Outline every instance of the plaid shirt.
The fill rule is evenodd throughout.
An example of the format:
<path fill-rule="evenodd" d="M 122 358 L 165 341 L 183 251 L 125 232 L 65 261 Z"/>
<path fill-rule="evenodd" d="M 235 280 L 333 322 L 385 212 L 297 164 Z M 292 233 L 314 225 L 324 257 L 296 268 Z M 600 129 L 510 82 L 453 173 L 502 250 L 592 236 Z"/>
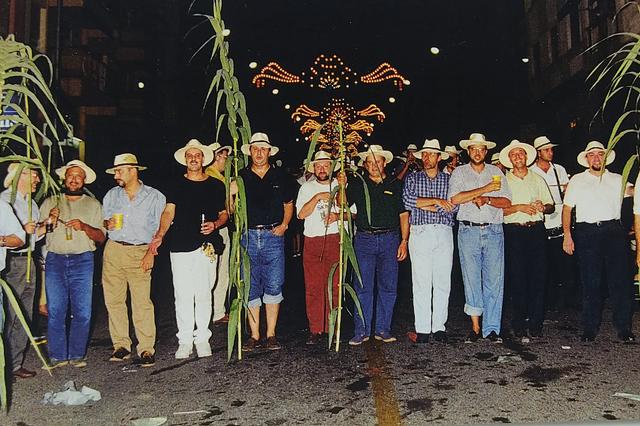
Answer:
<path fill-rule="evenodd" d="M 439 171 L 435 178 L 429 178 L 425 172 L 420 171 L 412 173 L 406 177 L 403 193 L 403 199 L 406 209 L 410 211 L 410 225 L 441 224 L 450 226 L 454 226 L 454 215 L 457 210 L 457 206 L 452 212 L 448 212 L 436 205 L 437 212 L 427 211 L 416 207 L 417 198 L 435 198 L 448 200 L 449 196 L 448 192 L 450 175 Z"/>

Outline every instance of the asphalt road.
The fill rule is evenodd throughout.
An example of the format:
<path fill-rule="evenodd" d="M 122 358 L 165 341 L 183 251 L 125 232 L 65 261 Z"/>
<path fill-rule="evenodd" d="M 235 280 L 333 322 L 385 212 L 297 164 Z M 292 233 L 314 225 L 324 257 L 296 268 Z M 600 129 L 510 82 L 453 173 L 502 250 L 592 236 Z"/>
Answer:
<path fill-rule="evenodd" d="M 327 343 L 314 347 L 304 345 L 307 334 L 298 259 L 288 267 L 289 277 L 278 331 L 284 348 L 279 351 L 255 351 L 240 361 L 226 362 L 226 328 L 213 326 L 213 358 L 178 361 L 172 357 L 177 346 L 169 286 L 156 287 L 158 332 L 157 365 L 144 370 L 131 363 L 107 362 L 111 350 L 106 323 L 106 314 L 98 300 L 94 328 L 88 355 L 88 368 L 67 367 L 54 371 L 51 377 L 38 369 L 37 378 L 18 381 L 13 387 L 11 408 L 7 417 L 0 417 L 0 424 L 31 425 L 108 425 L 131 424 L 136 419 L 166 417 L 168 425 L 209 425 L 354 424 L 407 424 L 546 423 L 632 421 L 640 419 L 640 402 L 613 396 L 617 392 L 640 394 L 639 345 L 616 342 L 609 310 L 604 311 L 602 330 L 594 343 L 579 343 L 579 312 L 572 310 L 548 313 L 543 337 L 526 344 L 517 344 L 508 340 L 502 345 L 483 340 L 473 344 L 463 343 L 469 322 L 463 313 L 460 284 L 454 285 L 448 325 L 450 341 L 447 345 L 435 343 L 417 346 L 406 339 L 406 332 L 412 330 L 413 317 L 406 264 L 404 265 L 393 330 L 400 341 L 388 345 L 371 341 L 360 347 L 350 347 L 344 342 L 339 353 L 327 350 Z M 103 400 L 76 407 L 40 405 L 45 391 L 59 391 L 67 380 L 99 390 Z M 27 368 L 38 368 L 36 356 L 30 351 Z M 344 339 L 351 338 L 351 325 L 348 320 L 344 327 Z M 167 279 L 161 264 L 156 273 L 159 282 Z M 640 331 L 639 318 L 637 314 L 634 329 Z"/>

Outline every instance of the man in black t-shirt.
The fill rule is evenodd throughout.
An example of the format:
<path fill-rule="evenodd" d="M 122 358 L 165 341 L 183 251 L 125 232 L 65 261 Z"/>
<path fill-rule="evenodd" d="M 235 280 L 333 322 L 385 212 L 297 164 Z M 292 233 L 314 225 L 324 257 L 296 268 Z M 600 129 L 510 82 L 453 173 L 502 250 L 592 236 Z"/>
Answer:
<path fill-rule="evenodd" d="M 221 182 L 205 174 L 202 168 L 213 161 L 213 150 L 192 138 L 186 145 L 175 152 L 174 157 L 179 163 L 186 166 L 186 173 L 171 187 L 165 191 L 167 203 L 160 220 L 159 228 L 150 244 L 152 253 L 157 254 L 157 250 L 170 226 L 172 230 L 170 235 L 169 246 L 174 288 L 176 317 L 179 346 L 175 354 L 175 359 L 184 359 L 189 357 L 195 344 L 198 357 L 211 356 L 209 324 L 212 312 L 212 291 L 216 277 L 217 255 L 221 254 L 224 248 L 218 229 L 228 221 L 228 214 L 225 208 L 225 187 Z"/>
<path fill-rule="evenodd" d="M 248 317 L 251 335 L 243 347 L 243 351 L 251 351 L 260 343 L 260 307 L 264 301 L 267 321 L 266 336 L 266 348 L 272 350 L 281 349 L 275 334 L 280 304 L 283 299 L 282 292 L 285 265 L 284 248 L 284 234 L 293 215 L 293 179 L 285 175 L 281 168 L 272 168 L 269 163 L 269 157 L 278 153 L 278 148 L 271 145 L 267 135 L 263 133 L 255 133 L 251 138 L 250 143 L 242 146 L 242 153 L 251 156 L 251 166 L 239 172 L 244 184 L 246 195 L 248 230 L 247 234 L 243 234 L 242 243 L 248 252 L 251 266 L 250 270 L 249 311 Z"/>

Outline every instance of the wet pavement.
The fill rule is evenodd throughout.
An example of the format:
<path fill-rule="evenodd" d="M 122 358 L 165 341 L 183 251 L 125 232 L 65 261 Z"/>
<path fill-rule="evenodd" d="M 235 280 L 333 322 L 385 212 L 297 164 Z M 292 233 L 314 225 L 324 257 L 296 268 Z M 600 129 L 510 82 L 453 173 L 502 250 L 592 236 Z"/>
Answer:
<path fill-rule="evenodd" d="M 640 419 L 640 402 L 613 396 L 617 392 L 640 394 L 639 345 L 618 343 L 611 322 L 611 312 L 604 310 L 602 330 L 594 343 L 580 343 L 579 338 L 579 312 L 570 309 L 548 313 L 543 336 L 523 345 L 506 339 L 502 345 L 483 340 L 471 344 L 463 343 L 469 322 L 463 312 L 459 285 L 454 286 L 448 325 L 450 344 L 432 343 L 416 345 L 407 340 L 406 333 L 412 330 L 413 317 L 409 283 L 402 281 L 394 322 L 394 333 L 399 339 L 397 343 L 384 344 L 372 340 L 359 347 L 349 347 L 345 340 L 352 336 L 349 320 L 344 327 L 340 354 L 327 350 L 326 343 L 307 347 L 302 282 L 289 279 L 278 332 L 284 349 L 277 351 L 260 350 L 246 355 L 241 361 L 226 362 L 226 328 L 213 325 L 213 357 L 175 361 L 173 354 L 177 346 L 169 286 L 155 292 L 163 301 L 157 308 L 158 333 L 157 362 L 154 367 L 143 369 L 131 363 L 108 363 L 110 348 L 104 308 L 97 309 L 86 369 L 67 367 L 54 371 L 52 377 L 39 370 L 36 379 L 18 381 L 13 387 L 13 399 L 9 417 L 0 419 L 1 424 L 30 425 L 106 425 L 129 424 L 136 419 L 166 417 L 168 425 L 200 425 L 365 424 L 405 424 L 544 423 L 631 421 Z M 102 392 L 102 400 L 78 407 L 44 406 L 39 403 L 46 391 L 58 391 L 68 379 Z M 38 367 L 32 350 L 26 364 L 29 369 Z M 640 331 L 639 318 L 637 314 L 633 329 Z"/>

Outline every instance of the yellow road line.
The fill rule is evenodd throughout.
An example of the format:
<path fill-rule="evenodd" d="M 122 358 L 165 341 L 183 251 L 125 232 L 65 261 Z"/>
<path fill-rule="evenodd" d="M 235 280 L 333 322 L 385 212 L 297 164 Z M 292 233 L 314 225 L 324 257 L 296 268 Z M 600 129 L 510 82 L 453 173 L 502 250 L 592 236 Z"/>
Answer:
<path fill-rule="evenodd" d="M 387 363 L 382 347 L 384 343 L 374 340 L 364 344 L 365 349 L 368 359 L 368 372 L 371 378 L 371 382 L 376 410 L 376 415 L 378 419 L 378 424 L 382 426 L 391 425 L 400 425 L 401 421 L 399 411 L 398 401 L 396 396 L 394 383 L 386 371 Z"/>

